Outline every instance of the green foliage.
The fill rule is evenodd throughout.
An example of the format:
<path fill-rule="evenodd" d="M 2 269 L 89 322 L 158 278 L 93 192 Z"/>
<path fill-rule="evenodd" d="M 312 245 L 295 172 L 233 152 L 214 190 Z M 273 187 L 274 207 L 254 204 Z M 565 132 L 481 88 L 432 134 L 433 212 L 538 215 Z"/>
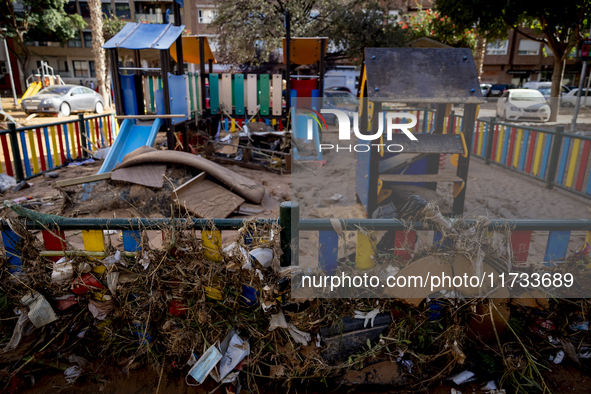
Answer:
<path fill-rule="evenodd" d="M 472 28 L 469 29 L 457 27 L 450 19 L 447 15 L 440 14 L 436 11 L 419 9 L 419 11 L 413 14 L 405 15 L 404 20 L 399 22 L 402 28 L 407 31 L 412 39 L 416 39 L 424 37 L 428 37 L 448 45 L 456 47 L 467 47 L 475 50 L 477 40 L 475 32 Z"/>
<path fill-rule="evenodd" d="M 560 2 L 553 1 L 543 2 L 531 0 L 510 0 L 494 2 L 487 0 L 436 0 L 435 9 L 443 15 L 447 15 L 458 29 L 470 30 L 476 27 L 478 33 L 489 39 L 506 38 L 509 28 L 524 33 L 524 28 L 531 28 L 538 33 L 544 35 L 543 41 L 547 43 L 552 50 L 557 61 L 563 60 L 586 34 L 586 28 L 589 24 L 589 18 L 591 14 L 591 0 L 576 0 Z"/>
<path fill-rule="evenodd" d="M 220 0 L 218 13 L 211 26 L 218 35 L 217 42 L 225 62 L 239 65 L 246 64 L 254 66 L 277 59 L 273 59 L 273 54 L 282 47 L 282 39 L 285 35 L 285 13 L 289 12 L 291 19 L 291 37 L 311 37 L 320 36 L 329 38 L 326 61 L 349 58 L 361 61 L 363 47 L 371 46 L 405 46 L 407 42 L 406 33 L 396 24 L 388 24 L 386 5 L 382 6 L 378 0 L 305 0 L 295 1 L 273 0 Z"/>
<path fill-rule="evenodd" d="M 19 35 L 28 40 L 42 39 L 45 41 L 53 41 L 64 43 L 72 39 L 77 33 L 79 29 L 86 27 L 86 24 L 80 15 L 69 15 L 65 13 L 64 8 L 67 0 L 21 0 L 17 3 L 11 0 L 1 0 L 0 5 L 0 25 L 7 28 L 9 37 L 18 37 Z"/>
<path fill-rule="evenodd" d="M 111 38 L 115 35 L 125 26 L 127 22 L 122 19 L 117 18 L 114 14 L 109 17 L 105 15 L 103 19 L 103 34 L 105 41 L 109 40 Z"/>

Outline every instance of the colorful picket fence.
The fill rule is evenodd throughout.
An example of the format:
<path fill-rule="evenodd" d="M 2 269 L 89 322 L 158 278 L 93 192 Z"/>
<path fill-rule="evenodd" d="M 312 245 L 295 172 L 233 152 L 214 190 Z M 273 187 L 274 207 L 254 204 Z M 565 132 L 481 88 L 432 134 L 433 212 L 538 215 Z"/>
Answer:
<path fill-rule="evenodd" d="M 471 153 L 476 156 L 484 158 L 487 163 L 493 163 L 545 182 L 548 188 L 555 186 L 585 197 L 591 197 L 591 175 L 589 161 L 589 156 L 591 149 L 591 137 L 566 133 L 563 126 L 557 126 L 555 131 L 544 129 L 479 119 L 476 124 L 474 137 L 472 142 Z"/>
<path fill-rule="evenodd" d="M 199 73 L 187 72 L 185 78 L 187 97 L 187 110 L 193 119 L 197 111 L 206 110 L 212 115 L 223 114 L 222 107 L 225 109 L 225 113 L 244 122 L 258 112 L 256 107 L 260 105 L 259 115 L 266 117 L 282 117 L 282 74 L 266 74 L 208 73 L 206 79 L 208 92 L 207 93 L 208 102 L 202 104 L 202 86 Z M 147 109 L 150 114 L 155 114 L 157 110 L 157 91 L 162 88 L 161 76 L 144 76 L 144 86 L 146 101 L 149 105 Z"/>
<path fill-rule="evenodd" d="M 142 231 L 172 229 L 201 230 L 201 237 L 208 259 L 221 260 L 222 231 L 237 230 L 246 225 L 269 225 L 277 222 L 281 227 L 279 236 L 283 251 L 281 266 L 298 265 L 297 245 L 300 231 L 317 232 L 319 241 L 318 265 L 330 274 L 337 268 L 340 235 L 335 232 L 332 221 L 328 219 L 299 219 L 299 205 L 291 202 L 283 202 L 280 207 L 280 218 L 251 220 L 233 219 L 147 219 L 137 218 L 115 219 L 62 218 L 49 226 L 30 221 L 26 223 L 26 228 L 41 230 L 45 250 L 39 251 L 41 255 L 50 258 L 66 255 L 80 254 L 98 258 L 106 256 L 105 229 L 122 231 L 123 251 L 128 256 L 142 251 Z M 491 236 L 495 232 L 506 233 L 507 229 L 512 229 L 507 239 L 514 267 L 543 263 L 549 264 L 564 261 L 568 254 L 570 238 L 579 234 L 586 236 L 585 241 L 572 243 L 570 252 L 579 251 L 591 238 L 591 220 L 570 220 L 492 219 L 488 225 Z M 409 259 L 419 242 L 424 246 L 436 245 L 440 248 L 452 247 L 449 241 L 427 223 L 419 222 L 410 223 L 392 219 L 340 219 L 339 223 L 342 231 L 357 231 L 356 265 L 360 270 L 373 267 L 372 255 L 376 244 L 372 239 L 378 231 L 395 230 L 394 255 L 401 259 Z M 13 231 L 6 222 L 2 221 L 2 237 L 7 258 L 15 271 L 21 266 L 20 236 Z M 530 245 L 533 233 L 539 236 L 547 233 L 543 261 L 535 261 L 529 258 Z M 64 240 L 82 230 L 84 251 L 68 250 Z M 467 228 L 476 224 L 476 219 L 464 219 L 457 225 Z"/>
<path fill-rule="evenodd" d="M 14 177 L 19 181 L 25 180 L 63 166 L 79 158 L 88 157 L 89 153 L 105 147 L 111 146 L 118 133 L 118 125 L 113 114 L 109 114 L 84 117 L 81 113 L 77 119 L 36 126 L 30 126 L 18 128 L 13 123 L 9 123 L 9 130 L 0 131 L 0 171 Z"/>

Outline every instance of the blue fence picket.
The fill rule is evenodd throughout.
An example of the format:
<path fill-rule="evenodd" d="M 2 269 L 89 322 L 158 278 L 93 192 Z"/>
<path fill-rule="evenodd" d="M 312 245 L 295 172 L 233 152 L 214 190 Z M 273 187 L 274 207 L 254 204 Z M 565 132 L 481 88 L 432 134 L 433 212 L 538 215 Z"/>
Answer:
<path fill-rule="evenodd" d="M 524 130 L 522 142 L 522 147 L 520 156 L 519 169 L 520 171 L 524 171 L 525 162 L 526 162 L 528 144 L 529 140 L 529 130 Z"/>
<path fill-rule="evenodd" d="M 563 141 L 562 151 L 560 161 L 559 168 L 557 174 L 557 183 L 562 185 L 563 183 L 564 175 L 566 168 L 566 163 L 567 161 L 571 138 L 566 137 Z"/>
<path fill-rule="evenodd" d="M 334 231 L 319 231 L 319 250 L 318 254 L 319 264 L 320 268 L 326 270 L 328 275 L 333 275 L 337 267 L 338 259 L 338 243 L 339 235 Z"/>
<path fill-rule="evenodd" d="M 550 231 L 547 242 L 544 259 L 544 262 L 560 261 L 564 259 L 568 251 L 568 247 L 571 231 Z"/>
<path fill-rule="evenodd" d="M 140 246 L 141 236 L 141 232 L 138 230 L 125 230 L 122 232 L 123 244 L 124 250 L 128 252 L 136 252 L 141 250 L 141 244 Z"/>

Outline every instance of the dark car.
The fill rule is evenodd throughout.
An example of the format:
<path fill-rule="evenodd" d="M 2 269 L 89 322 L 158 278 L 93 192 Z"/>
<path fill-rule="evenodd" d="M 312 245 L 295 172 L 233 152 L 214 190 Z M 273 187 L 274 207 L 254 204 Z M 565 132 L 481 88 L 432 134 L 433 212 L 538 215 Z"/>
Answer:
<path fill-rule="evenodd" d="M 343 92 L 347 92 L 352 93 L 350 89 L 348 87 L 344 86 L 334 86 L 332 87 L 326 88 L 325 91 L 332 92 L 339 91 Z"/>
<path fill-rule="evenodd" d="M 488 92 L 487 97 L 500 97 L 506 90 L 511 89 L 515 89 L 516 87 L 515 85 L 511 84 L 494 84 L 496 85 L 492 85 Z"/>
<path fill-rule="evenodd" d="M 324 93 L 323 108 L 328 109 L 338 109 L 346 113 L 352 121 L 354 114 L 358 111 L 359 101 L 352 93 L 344 91 L 325 91 Z M 336 122 L 336 116 L 333 114 L 323 114 L 323 116 L 328 123 L 335 124 Z"/>

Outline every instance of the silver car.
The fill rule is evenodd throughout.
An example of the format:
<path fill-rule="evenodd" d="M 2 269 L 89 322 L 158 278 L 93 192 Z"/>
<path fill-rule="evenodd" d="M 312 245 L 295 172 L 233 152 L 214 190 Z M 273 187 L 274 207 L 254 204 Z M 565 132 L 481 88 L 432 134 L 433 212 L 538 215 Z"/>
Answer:
<path fill-rule="evenodd" d="M 26 99 L 22 100 L 21 105 L 26 114 L 35 113 L 46 113 L 57 114 L 60 116 L 70 116 L 72 112 L 91 111 L 101 114 L 104 110 L 105 103 L 103 97 L 96 92 L 86 87 L 75 85 L 53 85 L 43 89 L 36 95 Z"/>

